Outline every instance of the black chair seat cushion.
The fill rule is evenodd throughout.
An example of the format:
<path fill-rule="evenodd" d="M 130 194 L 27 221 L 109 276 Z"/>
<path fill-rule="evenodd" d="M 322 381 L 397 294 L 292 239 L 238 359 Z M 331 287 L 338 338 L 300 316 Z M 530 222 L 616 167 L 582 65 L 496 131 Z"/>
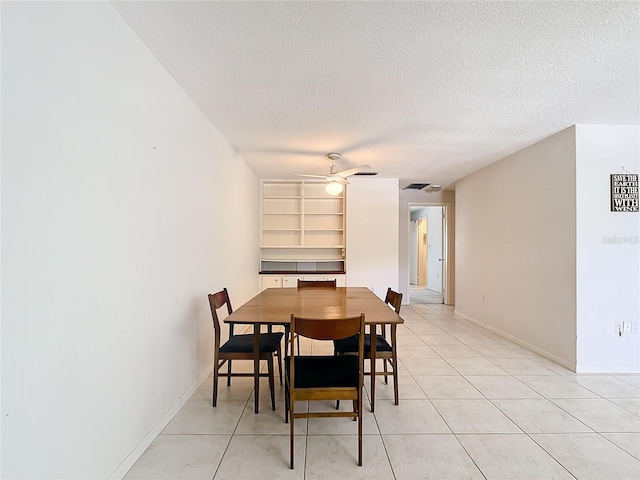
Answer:
<path fill-rule="evenodd" d="M 358 352 L 358 344 L 359 338 L 358 335 L 338 340 L 334 340 L 334 348 L 337 353 L 348 353 Z M 385 338 L 379 335 L 376 338 L 377 342 L 376 349 L 379 352 L 391 352 L 392 350 L 391 346 Z M 371 338 L 370 334 L 365 334 L 364 348 L 365 354 L 370 354 L 371 350 Z"/>
<path fill-rule="evenodd" d="M 358 357 L 353 355 L 349 356 L 295 356 L 295 388 L 349 387 L 353 387 L 357 388 L 359 383 L 359 372 Z M 287 378 L 290 378 L 290 357 L 288 357 L 285 364 Z"/>
<path fill-rule="evenodd" d="M 243 334 L 233 336 L 219 348 L 219 352 L 232 353 L 249 353 L 253 352 L 253 348 L 254 334 Z M 260 333 L 260 352 L 276 352 L 284 335 L 281 331 L 274 333 Z"/>

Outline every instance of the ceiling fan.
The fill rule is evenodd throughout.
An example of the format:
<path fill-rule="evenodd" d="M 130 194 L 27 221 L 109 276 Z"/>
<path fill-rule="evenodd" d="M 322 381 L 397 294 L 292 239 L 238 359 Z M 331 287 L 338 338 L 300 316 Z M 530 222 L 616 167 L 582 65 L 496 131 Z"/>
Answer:
<path fill-rule="evenodd" d="M 343 191 L 345 183 L 348 183 L 346 179 L 347 177 L 370 169 L 370 165 L 362 165 L 338 172 L 336 170 L 336 161 L 341 159 L 341 153 L 330 153 L 326 156 L 332 161 L 329 174 L 325 175 L 316 175 L 300 174 L 297 176 L 301 176 L 315 178 L 324 178 L 327 182 L 325 188 L 328 193 L 332 195 L 338 195 Z"/>

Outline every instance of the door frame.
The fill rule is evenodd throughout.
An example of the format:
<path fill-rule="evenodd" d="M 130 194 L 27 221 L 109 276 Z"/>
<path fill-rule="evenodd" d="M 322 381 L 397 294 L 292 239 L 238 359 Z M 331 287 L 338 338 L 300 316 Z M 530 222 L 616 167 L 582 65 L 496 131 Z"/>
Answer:
<path fill-rule="evenodd" d="M 408 202 L 407 215 L 407 262 L 411 261 L 409 257 L 411 256 L 411 247 L 410 243 L 411 229 L 411 207 L 443 207 L 442 242 L 442 291 L 443 303 L 450 306 L 450 289 L 448 283 L 450 276 L 450 264 L 448 260 L 449 255 L 448 248 L 448 233 L 450 213 L 450 203 L 446 202 Z M 410 288 L 410 267 L 407 263 L 407 284 Z M 410 297 L 408 293 L 407 298 L 408 304 L 411 304 Z"/>

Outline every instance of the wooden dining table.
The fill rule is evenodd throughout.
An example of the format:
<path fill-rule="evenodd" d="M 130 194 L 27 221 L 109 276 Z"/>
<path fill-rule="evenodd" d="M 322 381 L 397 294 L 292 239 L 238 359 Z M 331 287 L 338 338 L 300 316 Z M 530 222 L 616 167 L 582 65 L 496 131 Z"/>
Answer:
<path fill-rule="evenodd" d="M 269 288 L 261 292 L 229 315 L 223 322 L 228 323 L 253 325 L 254 341 L 254 373 L 259 372 L 259 336 L 262 326 L 289 326 L 291 316 L 311 318 L 341 318 L 365 315 L 365 324 L 370 326 L 369 331 L 371 335 L 371 357 L 375 359 L 376 337 L 376 325 L 390 325 L 392 343 L 395 348 L 397 326 L 405 321 L 367 287 L 337 287 L 335 288 Z M 259 412 L 259 376 L 254 374 L 255 404 L 255 413 Z M 375 375 L 375 361 L 371 361 L 371 374 Z M 376 382 L 372 382 L 373 390 Z"/>

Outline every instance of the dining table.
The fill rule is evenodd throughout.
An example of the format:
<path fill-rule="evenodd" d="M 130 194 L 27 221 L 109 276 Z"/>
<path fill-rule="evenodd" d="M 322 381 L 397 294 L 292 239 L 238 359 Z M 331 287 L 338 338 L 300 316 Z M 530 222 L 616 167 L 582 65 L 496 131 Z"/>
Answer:
<path fill-rule="evenodd" d="M 390 339 L 394 348 L 396 343 L 396 327 L 405 321 L 371 290 L 365 287 L 301 288 L 294 287 L 275 288 L 267 288 L 235 310 L 224 319 L 225 323 L 253 325 L 254 343 L 253 348 L 254 356 L 254 404 L 255 413 L 259 413 L 259 376 L 255 374 L 260 370 L 259 345 L 259 336 L 262 327 L 284 326 L 288 332 L 291 316 L 309 318 L 324 318 L 331 319 L 358 316 L 364 312 L 365 322 L 371 335 L 371 358 L 375 358 L 377 339 L 377 325 L 390 325 L 391 335 Z M 371 361 L 371 375 L 375 375 L 376 361 Z M 375 389 L 375 381 L 370 388 Z M 285 337 L 285 342 L 290 341 Z"/>

